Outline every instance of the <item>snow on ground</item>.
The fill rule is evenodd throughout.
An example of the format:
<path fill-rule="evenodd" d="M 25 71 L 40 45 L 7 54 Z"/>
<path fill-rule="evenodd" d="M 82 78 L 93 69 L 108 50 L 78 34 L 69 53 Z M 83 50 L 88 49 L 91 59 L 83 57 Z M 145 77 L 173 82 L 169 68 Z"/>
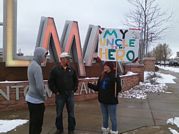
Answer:
<path fill-rule="evenodd" d="M 147 77 L 155 75 L 154 74 L 154 72 L 144 72 L 144 82 L 142 82 L 138 85 L 134 87 L 127 91 L 125 91 L 121 93 L 119 93 L 119 98 L 131 98 L 142 99 L 146 99 L 147 97 L 147 93 L 156 93 L 161 92 L 166 93 L 170 93 L 172 92 L 167 92 L 168 86 L 164 83 L 175 83 L 174 80 L 176 77 L 173 76 L 169 74 L 165 74 L 157 72 L 155 73 L 156 77 L 152 78 L 152 79 L 154 83 L 155 84 L 151 84 L 151 79 L 149 80 L 148 81 Z"/>
<path fill-rule="evenodd" d="M 28 122 L 28 120 L 15 119 L 13 120 L 0 120 L 0 133 L 5 133 L 14 129 L 18 126 L 22 125 Z"/>
<path fill-rule="evenodd" d="M 175 118 L 171 118 L 167 120 L 167 124 L 176 125 L 178 128 L 179 126 L 179 117 L 173 117 Z"/>
<path fill-rule="evenodd" d="M 159 72 L 155 72 L 156 75 L 160 77 L 161 78 L 156 78 L 156 82 L 159 83 L 176 83 L 172 80 L 176 79 L 176 77 L 172 75 L 168 74 L 164 74 Z M 145 71 L 144 74 L 144 80 L 147 81 L 147 77 L 150 75 L 154 74 L 154 72 L 149 72 Z"/>
<path fill-rule="evenodd" d="M 153 85 L 149 83 L 142 83 L 141 81 L 141 83 L 133 88 L 130 89 L 130 90 L 122 92 L 123 93 L 119 93 L 119 97 L 122 98 L 131 98 L 142 99 L 146 99 L 147 97 L 147 93 L 156 93 L 161 92 L 166 93 L 164 92 L 169 93 L 171 92 L 167 92 L 165 91 L 169 88 L 165 85 L 167 84 L 157 84 Z"/>
<path fill-rule="evenodd" d="M 169 70 L 170 71 L 179 73 L 179 67 L 174 67 L 164 66 L 160 66 L 158 65 L 156 66 L 164 70 Z"/>
<path fill-rule="evenodd" d="M 171 128 L 168 128 L 172 134 L 179 134 L 179 132 L 178 132 L 175 130 Z"/>
<path fill-rule="evenodd" d="M 167 124 L 176 125 L 179 129 L 179 117 L 173 117 L 175 118 L 171 118 L 167 120 Z M 179 132 L 177 130 L 170 128 L 169 129 L 172 134 L 179 134 Z"/>

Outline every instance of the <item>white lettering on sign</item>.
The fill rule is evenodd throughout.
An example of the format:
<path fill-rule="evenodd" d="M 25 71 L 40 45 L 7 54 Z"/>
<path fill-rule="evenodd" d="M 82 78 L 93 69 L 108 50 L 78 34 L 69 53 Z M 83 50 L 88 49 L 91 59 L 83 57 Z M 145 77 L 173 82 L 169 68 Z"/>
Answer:
<path fill-rule="evenodd" d="M 25 86 L 17 85 L 15 86 L 11 86 L 11 88 L 15 88 L 16 90 L 16 100 L 19 100 L 19 93 L 20 95 L 19 91 L 21 87 L 22 88 Z"/>
<path fill-rule="evenodd" d="M 6 100 L 10 100 L 10 99 L 9 86 L 6 86 L 6 94 L 1 88 L 0 91 L 0 95 L 2 95 Z"/>
<path fill-rule="evenodd" d="M 9 85 L 4 88 L 6 89 L 0 89 L 0 97 L 2 97 L 7 100 L 10 101 L 11 98 L 10 97 L 13 92 L 14 94 L 14 89 L 15 91 L 15 95 L 16 93 L 15 98 L 16 100 L 20 100 L 20 90 L 23 90 L 23 95 L 25 96 L 29 88 L 29 85 L 24 85 L 26 86 L 22 85 L 18 84 L 19 85 L 15 85 L 9 86 Z M 78 89 L 76 93 L 73 94 L 76 96 L 78 96 L 83 94 L 87 95 L 88 94 L 93 94 L 96 92 L 88 88 L 87 83 L 88 82 L 80 82 L 79 85 Z M 50 89 L 49 89 L 47 84 L 45 84 L 45 89 L 47 97 L 50 98 L 52 97 L 52 93 Z M 95 81 L 91 83 L 96 83 L 96 81 Z"/>

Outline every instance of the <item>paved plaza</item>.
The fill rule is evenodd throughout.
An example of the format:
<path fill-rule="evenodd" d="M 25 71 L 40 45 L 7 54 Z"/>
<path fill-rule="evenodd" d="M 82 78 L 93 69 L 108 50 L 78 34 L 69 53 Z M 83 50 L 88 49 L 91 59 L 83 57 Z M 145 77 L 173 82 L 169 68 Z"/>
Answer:
<path fill-rule="evenodd" d="M 170 73 L 176 77 L 176 84 L 166 84 L 169 86 L 168 93 L 149 93 L 147 99 L 128 99 L 120 98 L 118 108 L 118 124 L 119 132 L 123 134 L 170 134 L 169 128 L 172 128 L 178 131 L 179 127 L 178 129 L 175 125 L 167 125 L 166 121 L 170 118 L 179 117 L 179 79 L 179 74 L 170 72 Z M 90 101 L 76 102 L 75 107 L 75 111 L 77 124 L 75 134 L 100 134 L 101 122 L 101 115 L 99 107 L 99 104 L 97 100 L 88 100 Z M 44 119 L 43 130 L 42 134 L 53 134 L 56 130 L 54 123 L 55 121 L 55 106 L 47 106 L 46 109 Z M 0 117 L 2 119 L 28 119 L 28 112 L 27 108 L 22 110 L 3 112 L 1 112 Z M 27 124 L 20 126 L 8 133 L 9 134 L 28 134 L 28 122 Z M 67 115 L 65 109 L 64 114 L 64 120 L 65 134 L 67 134 Z M 169 73 L 165 71 L 164 73 Z"/>

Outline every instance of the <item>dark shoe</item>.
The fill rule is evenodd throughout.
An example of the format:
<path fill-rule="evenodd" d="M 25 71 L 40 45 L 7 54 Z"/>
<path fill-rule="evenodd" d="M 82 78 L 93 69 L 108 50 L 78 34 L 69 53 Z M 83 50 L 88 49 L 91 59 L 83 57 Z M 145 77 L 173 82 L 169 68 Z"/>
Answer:
<path fill-rule="evenodd" d="M 75 134 L 74 131 L 68 131 L 68 134 Z"/>
<path fill-rule="evenodd" d="M 63 134 L 63 130 L 58 130 L 54 133 L 57 134 Z"/>

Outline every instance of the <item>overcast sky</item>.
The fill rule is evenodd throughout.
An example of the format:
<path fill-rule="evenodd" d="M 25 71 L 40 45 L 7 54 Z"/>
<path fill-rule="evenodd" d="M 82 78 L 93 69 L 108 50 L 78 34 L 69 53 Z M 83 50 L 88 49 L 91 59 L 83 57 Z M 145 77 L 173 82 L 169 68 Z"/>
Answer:
<path fill-rule="evenodd" d="M 66 20 L 78 21 L 81 39 L 81 43 L 83 47 L 85 37 L 88 29 L 89 24 L 98 25 L 108 28 L 126 28 L 124 25 L 126 17 L 132 7 L 126 0 L 62 0 L 18 0 L 18 8 L 17 15 L 18 13 L 17 24 L 17 40 L 18 48 L 21 48 L 23 53 L 28 54 L 32 54 L 35 46 L 39 27 L 40 23 L 41 16 L 52 17 L 54 18 L 59 36 L 61 39 L 61 34 L 63 30 L 64 26 Z M 172 52 L 175 54 L 178 49 L 179 52 L 179 37 L 178 39 L 179 33 L 179 15 L 177 14 L 179 11 L 179 0 L 156 0 L 160 6 L 163 11 L 173 11 L 173 17 L 171 20 L 169 25 L 170 27 L 165 34 L 166 35 L 163 39 L 158 42 L 165 43 L 169 44 L 172 49 Z M 0 22 L 4 21 L 3 20 L 3 0 L 0 0 Z M 2 47 L 2 27 L 0 27 L 0 47 Z M 155 44 L 159 44 L 156 41 Z"/>

